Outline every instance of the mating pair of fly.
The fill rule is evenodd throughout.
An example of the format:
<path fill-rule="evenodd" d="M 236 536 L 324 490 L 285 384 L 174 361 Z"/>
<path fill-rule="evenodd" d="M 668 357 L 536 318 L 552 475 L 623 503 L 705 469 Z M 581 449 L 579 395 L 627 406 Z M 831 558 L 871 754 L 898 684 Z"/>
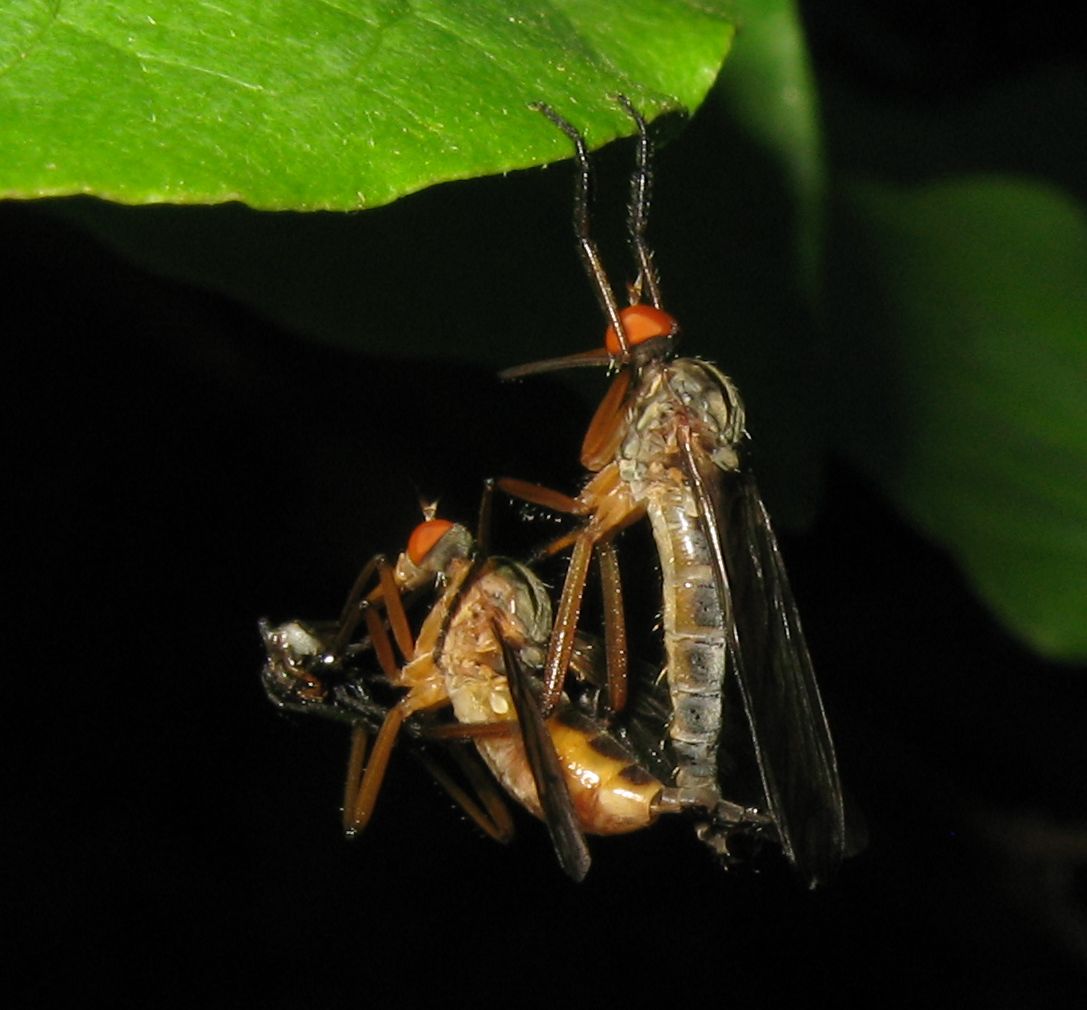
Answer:
<path fill-rule="evenodd" d="M 395 742 L 410 737 L 409 749 L 490 836 L 507 841 L 513 830 L 503 791 L 546 822 L 562 869 L 580 881 L 591 863 L 584 835 L 638 831 L 664 815 L 689 815 L 701 840 L 727 864 L 748 840 L 773 839 L 810 886 L 827 881 L 846 848 L 843 803 L 833 745 L 790 586 L 767 513 L 745 464 L 745 411 L 735 384 L 712 364 L 674 355 L 679 324 L 666 312 L 645 234 L 651 182 L 651 145 L 645 121 L 626 97 L 617 99 L 638 127 L 637 153 L 628 211 L 628 235 L 637 270 L 628 305 L 620 308 L 589 230 L 590 161 L 582 134 L 548 105 L 535 106 L 574 144 L 577 173 L 573 220 L 579 251 L 607 322 L 604 347 L 584 354 L 512 368 L 504 378 L 581 365 L 607 365 L 616 373 L 587 430 L 580 458 L 591 476 L 576 498 L 513 478 L 486 483 L 477 533 L 429 513 L 393 567 L 378 555 L 361 572 L 337 622 L 260 624 L 268 655 L 262 678 L 270 698 L 280 707 L 330 716 L 353 727 L 343 811 L 345 830 L 354 835 L 370 820 Z M 650 521 L 661 572 L 665 673 L 645 673 L 628 661 L 616 534 L 644 517 Z M 547 590 L 528 565 L 489 554 L 490 499 L 496 486 L 507 495 L 577 518 L 576 528 L 537 553 L 541 557 L 570 549 L 570 565 L 554 616 Z M 603 642 L 578 628 L 583 591 L 594 558 L 604 598 Z M 755 783 L 754 794 L 739 799 L 744 766 Z M 416 601 L 428 588 L 437 594 L 427 607 Z M 416 631 L 408 614 L 425 610 Z"/>

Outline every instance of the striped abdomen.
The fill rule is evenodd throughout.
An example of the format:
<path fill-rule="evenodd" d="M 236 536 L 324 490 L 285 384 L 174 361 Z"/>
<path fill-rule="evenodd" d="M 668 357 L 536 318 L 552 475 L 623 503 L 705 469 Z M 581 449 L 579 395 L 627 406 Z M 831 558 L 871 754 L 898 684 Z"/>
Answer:
<path fill-rule="evenodd" d="M 580 827 L 587 833 L 605 835 L 628 833 L 648 826 L 656 819 L 656 802 L 662 791 L 662 784 L 644 769 L 621 743 L 598 724 L 565 702 L 545 724 L 564 772 L 568 791 Z M 479 740 L 477 745 L 485 760 L 505 789 L 536 816 L 542 816 L 535 785 L 520 735 L 512 738 Z"/>
<path fill-rule="evenodd" d="M 709 545 L 699 522 L 689 490 L 679 484 L 653 486 L 648 496 L 647 509 L 659 555 L 662 571 L 663 619 L 668 681 L 674 710 L 669 730 L 677 760 L 676 784 L 681 788 L 717 789 L 717 746 L 722 723 L 722 701 L 726 661 L 725 616 L 713 570 Z"/>

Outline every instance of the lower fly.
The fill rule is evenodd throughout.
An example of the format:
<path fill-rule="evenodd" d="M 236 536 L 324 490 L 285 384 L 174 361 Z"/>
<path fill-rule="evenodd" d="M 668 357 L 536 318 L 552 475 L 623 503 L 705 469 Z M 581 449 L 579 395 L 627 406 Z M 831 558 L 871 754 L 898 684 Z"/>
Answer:
<path fill-rule="evenodd" d="M 547 592 L 530 568 L 512 560 L 485 556 L 464 526 L 429 517 L 413 533 L 394 569 L 377 557 L 362 571 L 339 622 L 320 634 L 295 621 L 274 629 L 262 624 L 269 657 L 264 674 L 266 688 L 276 703 L 301 711 L 315 711 L 353 724 L 354 738 L 345 794 L 344 823 L 350 835 L 362 830 L 371 817 L 394 744 L 406 731 L 414 751 L 439 741 L 454 755 L 482 805 L 431 769 L 465 810 L 494 837 L 500 837 L 501 807 L 493 788 L 463 756 L 463 741 L 472 740 L 481 759 L 506 794 L 546 822 L 561 866 L 574 879 L 582 880 L 591 862 L 583 834 L 621 834 L 646 828 L 662 814 L 696 810 L 740 831 L 767 830 L 768 819 L 709 793 L 667 785 L 673 774 L 670 756 L 654 746 L 668 717 L 667 698 L 647 690 L 632 707 L 624 729 L 614 730 L 563 696 L 548 719 L 540 716 L 540 671 L 552 623 Z M 376 698 L 375 676 L 359 673 L 361 646 L 352 639 L 360 620 L 365 622 L 385 686 L 406 691 L 400 698 L 382 705 Z M 400 596 L 434 582 L 441 590 L 413 636 Z M 602 651 L 583 641 L 575 652 L 574 665 L 588 679 L 598 679 L 596 658 Z M 437 720 L 441 709 L 451 709 L 454 722 Z M 365 752 L 370 735 L 376 736 L 367 761 Z M 404 662 L 394 660 L 394 641 Z"/>
<path fill-rule="evenodd" d="M 338 622 L 307 623 L 296 619 L 274 627 L 265 618 L 258 623 L 267 654 L 261 678 L 267 697 L 281 710 L 324 718 L 350 727 L 351 743 L 343 800 L 344 830 L 350 838 L 358 831 L 352 815 L 368 740 L 379 731 L 390 711 L 389 692 L 371 676 L 362 676 L 356 666 L 359 656 L 370 651 L 354 645 L 341 655 L 333 651 L 341 626 Z M 515 829 L 507 808 L 482 764 L 461 743 L 434 736 L 419 721 L 409 721 L 404 728 L 410 739 L 409 753 L 422 764 L 457 804 L 487 835 L 504 844 L 511 840 Z"/>

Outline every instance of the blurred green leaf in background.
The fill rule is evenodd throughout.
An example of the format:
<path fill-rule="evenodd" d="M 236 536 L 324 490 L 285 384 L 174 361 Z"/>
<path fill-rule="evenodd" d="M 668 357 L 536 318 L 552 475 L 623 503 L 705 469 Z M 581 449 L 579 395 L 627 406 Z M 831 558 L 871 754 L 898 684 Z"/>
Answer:
<path fill-rule="evenodd" d="M 1048 657 L 1087 659 L 1087 233 L 1080 117 L 1087 104 L 1082 68 L 1067 61 L 1005 67 L 1012 43 L 994 48 L 985 72 L 967 80 L 945 73 L 969 61 L 957 53 L 940 62 L 861 4 L 806 9 L 806 24 L 791 0 L 492 3 L 309 3 L 9 0 L 0 11 L 0 195 L 20 198 L 88 194 L 125 204 L 165 203 L 226 206 L 128 207 L 87 199 L 52 201 L 48 207 L 149 268 L 226 293 L 299 334 L 387 357 L 443 357 L 493 366 L 585 347 L 599 327 L 568 236 L 569 170 L 476 179 L 569 156 L 567 141 L 527 106 L 544 98 L 584 130 L 594 148 L 631 129 L 611 95 L 623 91 L 648 115 L 703 108 L 660 156 L 652 234 L 669 304 L 683 321 L 689 352 L 718 360 L 737 377 L 750 403 L 760 471 L 775 513 L 796 524 L 815 515 L 826 458 L 842 454 L 877 483 L 902 512 L 954 555 L 981 596 L 1013 632 Z M 621 219 L 628 151 L 600 156 L 601 228 Z M 873 68 L 868 79 L 839 72 L 834 56 L 844 25 Z M 886 83 L 895 71 L 910 81 L 911 98 Z M 940 40 L 941 25 L 925 24 L 915 38 Z M 467 179 L 384 206 L 439 182 Z M 365 215 L 313 213 L 377 207 Z"/>
<path fill-rule="evenodd" d="M 1087 657 L 1084 583 L 1087 579 L 1087 224 L 1082 207 L 1067 194 L 1035 180 L 988 175 L 958 178 L 907 188 L 881 183 L 859 183 L 846 191 L 852 251 L 848 275 L 840 277 L 835 320 L 845 338 L 838 342 L 841 385 L 839 445 L 870 473 L 913 521 L 953 552 L 978 590 L 1008 626 L 1049 656 Z"/>

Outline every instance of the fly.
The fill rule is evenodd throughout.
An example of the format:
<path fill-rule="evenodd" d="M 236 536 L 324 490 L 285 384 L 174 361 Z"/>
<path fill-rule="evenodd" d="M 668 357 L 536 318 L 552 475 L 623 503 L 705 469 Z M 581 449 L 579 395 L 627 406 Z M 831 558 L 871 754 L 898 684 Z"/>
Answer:
<path fill-rule="evenodd" d="M 412 753 L 423 756 L 438 743 L 456 759 L 483 808 L 431 759 L 424 762 L 457 801 L 491 836 L 506 841 L 512 827 L 491 781 L 481 781 L 479 768 L 465 757 L 461 741 L 472 740 L 481 759 L 506 794 L 546 822 L 561 866 L 573 879 L 582 880 L 591 862 L 583 834 L 622 834 L 646 828 L 662 814 L 705 810 L 706 794 L 664 784 L 672 772 L 671 757 L 653 742 L 667 718 L 667 700 L 649 690 L 639 697 L 628 728 L 614 730 L 562 694 L 548 719 L 539 714 L 539 675 L 550 630 L 551 610 L 547 593 L 531 569 L 510 559 L 484 556 L 465 527 L 431 517 L 415 529 L 394 569 L 377 557 L 362 571 L 339 622 L 320 632 L 295 621 L 275 628 L 261 622 L 268 658 L 263 675 L 267 692 L 280 707 L 319 713 L 352 724 L 355 735 L 345 791 L 345 825 L 350 835 L 362 830 L 371 817 L 395 741 L 405 731 L 412 739 Z M 397 701 L 379 702 L 373 676 L 360 672 L 361 643 L 349 643 L 363 618 L 386 685 L 407 690 Z M 432 583 L 441 587 L 413 642 L 399 595 Z M 580 640 L 573 656 L 573 666 L 588 680 L 596 680 L 597 647 Z M 724 804 L 718 812 L 754 832 L 767 828 L 766 819 L 735 804 Z M 399 666 L 378 608 L 385 607 L 389 626 L 406 662 Z M 435 712 L 451 707 L 455 722 L 437 722 Z M 376 735 L 368 762 L 364 754 L 369 735 Z M 379 587 L 366 591 L 373 574 Z"/>
<path fill-rule="evenodd" d="M 812 886 L 826 881 L 842 859 L 845 833 L 842 796 L 833 744 L 790 585 L 770 520 L 744 458 L 747 439 L 743 403 L 735 384 L 715 366 L 697 359 L 675 357 L 679 323 L 663 308 L 660 285 L 645 236 L 651 184 L 651 146 L 645 121 L 625 97 L 617 99 L 638 126 L 638 147 L 628 212 L 628 240 L 637 268 L 628 306 L 620 309 L 590 232 L 588 204 L 592 173 L 584 139 L 574 126 L 545 104 L 535 107 L 573 141 L 577 170 L 573 221 L 580 255 L 608 324 L 603 349 L 506 370 L 505 378 L 579 365 L 606 365 L 619 370 L 587 429 L 580 459 L 593 475 L 576 499 L 518 480 L 503 479 L 498 485 L 516 497 L 586 518 L 579 531 L 553 545 L 573 547 L 545 665 L 543 707 L 546 713 L 559 695 L 570 660 L 590 558 L 599 557 L 605 590 L 605 637 L 622 645 L 608 659 L 611 707 L 621 709 L 626 695 L 622 599 L 611 543 L 620 529 L 648 516 L 661 565 L 664 639 L 672 707 L 670 733 L 677 760 L 676 786 L 721 797 L 722 732 L 727 677 L 736 679 L 766 806 L 787 857 Z M 733 828 L 726 818 L 705 821 L 698 832 L 711 847 L 725 855 Z"/>
<path fill-rule="evenodd" d="M 363 650 L 354 645 L 340 655 L 334 650 L 341 626 L 337 622 L 308 623 L 296 619 L 275 627 L 263 618 L 258 626 L 267 652 L 261 680 L 268 698 L 281 710 L 321 717 L 347 725 L 351 730 L 351 745 L 343 800 L 344 828 L 350 838 L 358 831 L 353 814 L 368 740 L 379 731 L 389 713 L 390 701 L 378 697 L 381 685 L 359 675 L 354 665 Z M 461 808 L 487 835 L 504 844 L 512 840 L 514 827 L 508 810 L 483 767 L 458 742 L 435 737 L 422 722 L 409 721 L 405 728 L 412 742 L 410 751 Z M 449 764 L 456 766 L 460 774 L 450 772 Z"/>

